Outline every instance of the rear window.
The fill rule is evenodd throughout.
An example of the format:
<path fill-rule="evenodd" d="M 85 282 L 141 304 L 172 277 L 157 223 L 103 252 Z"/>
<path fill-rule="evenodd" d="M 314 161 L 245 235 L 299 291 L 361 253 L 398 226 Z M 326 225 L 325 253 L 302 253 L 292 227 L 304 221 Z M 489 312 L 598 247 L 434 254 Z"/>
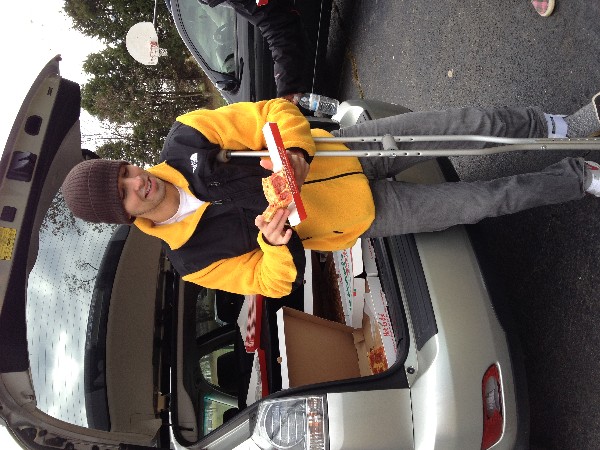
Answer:
<path fill-rule="evenodd" d="M 26 316 L 31 375 L 36 395 L 38 408 L 53 417 L 74 424 L 87 427 L 88 422 L 85 404 L 84 373 L 84 358 L 88 319 L 92 305 L 92 295 L 97 274 L 105 248 L 116 226 L 106 225 L 92 225 L 73 217 L 65 204 L 61 194 L 57 194 L 43 221 L 39 236 L 39 252 L 33 268 L 28 278 Z"/>

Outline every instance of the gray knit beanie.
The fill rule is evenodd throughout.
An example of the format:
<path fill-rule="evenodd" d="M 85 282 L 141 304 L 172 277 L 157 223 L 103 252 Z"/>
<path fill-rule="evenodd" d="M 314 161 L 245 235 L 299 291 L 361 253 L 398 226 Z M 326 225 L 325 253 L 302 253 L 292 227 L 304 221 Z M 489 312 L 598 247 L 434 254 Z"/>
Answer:
<path fill-rule="evenodd" d="M 125 210 L 118 189 L 118 176 L 121 166 L 128 163 L 124 161 L 116 161 L 104 159 L 92 159 L 80 163 L 71 170 L 65 179 L 61 189 L 67 205 L 75 216 L 89 222 L 117 224 L 130 224 L 134 221 Z"/>

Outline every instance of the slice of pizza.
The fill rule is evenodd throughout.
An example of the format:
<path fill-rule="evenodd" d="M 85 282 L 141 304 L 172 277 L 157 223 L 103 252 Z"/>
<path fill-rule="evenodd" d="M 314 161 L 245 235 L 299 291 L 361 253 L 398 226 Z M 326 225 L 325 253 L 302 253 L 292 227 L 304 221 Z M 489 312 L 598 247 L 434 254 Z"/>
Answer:
<path fill-rule="evenodd" d="M 369 350 L 368 355 L 369 363 L 371 370 L 373 374 L 382 373 L 388 369 L 387 360 L 383 346 L 379 346 Z"/>
<path fill-rule="evenodd" d="M 288 207 L 293 200 L 293 195 L 289 186 L 286 178 L 282 171 L 273 173 L 271 176 L 262 179 L 262 184 L 264 193 L 269 205 L 262 215 L 265 221 L 270 222 L 278 209 L 283 209 Z"/>

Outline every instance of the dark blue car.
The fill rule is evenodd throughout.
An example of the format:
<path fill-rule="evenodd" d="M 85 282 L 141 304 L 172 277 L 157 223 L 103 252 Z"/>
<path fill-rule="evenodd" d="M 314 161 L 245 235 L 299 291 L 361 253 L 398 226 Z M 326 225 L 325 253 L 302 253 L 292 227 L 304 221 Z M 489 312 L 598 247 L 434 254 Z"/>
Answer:
<path fill-rule="evenodd" d="M 236 10 L 225 2 L 212 7 L 198 0 L 167 0 L 174 22 L 181 37 L 195 59 L 228 103 L 243 101 L 256 101 L 303 91 L 323 91 L 327 82 L 320 70 L 326 51 L 331 13 L 332 0 L 291 0 L 293 11 L 300 17 L 299 21 L 293 21 L 287 12 L 281 13 L 274 9 L 278 0 L 272 0 L 269 5 L 258 8 L 250 14 L 241 6 Z M 280 64 L 276 89 L 273 54 Z M 262 8 L 271 8 L 271 18 L 262 17 Z M 280 80 L 285 77 L 289 78 L 283 86 Z M 275 49 L 270 51 L 268 39 Z"/>

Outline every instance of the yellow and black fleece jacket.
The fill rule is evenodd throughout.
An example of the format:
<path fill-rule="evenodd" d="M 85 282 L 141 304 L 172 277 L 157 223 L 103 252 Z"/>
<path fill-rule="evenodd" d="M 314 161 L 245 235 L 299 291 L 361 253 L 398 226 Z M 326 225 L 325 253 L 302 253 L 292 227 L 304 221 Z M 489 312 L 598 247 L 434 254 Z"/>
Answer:
<path fill-rule="evenodd" d="M 259 158 L 237 157 L 226 163 L 219 162 L 216 157 L 221 150 L 262 150 L 267 147 L 261 130 L 266 122 L 274 122 L 278 124 L 285 148 L 300 148 L 311 158 L 317 149 L 312 137 L 329 135 L 324 130 L 311 130 L 307 121 L 295 105 L 282 98 L 254 103 L 238 103 L 213 110 L 199 110 L 180 116 L 167 137 L 161 155 L 161 163 L 148 170 L 156 176 L 172 183 L 205 202 L 195 213 L 176 223 L 156 227 L 150 220 L 139 218 L 134 223 L 144 232 L 162 239 L 171 262 L 184 279 L 206 287 L 242 294 L 257 294 L 277 298 L 287 295 L 302 283 L 305 262 L 304 249 L 331 251 L 351 247 L 374 219 L 375 213 L 371 191 L 358 159 L 349 157 L 339 158 L 316 158 L 312 161 L 308 177 L 301 189 L 301 194 L 308 218 L 295 228 L 292 239 L 286 246 L 272 246 L 265 242 L 253 221 L 268 205 L 262 191 L 261 179 L 271 173 L 259 166 Z M 325 150 L 346 149 L 342 144 L 326 144 L 318 148 Z"/>

